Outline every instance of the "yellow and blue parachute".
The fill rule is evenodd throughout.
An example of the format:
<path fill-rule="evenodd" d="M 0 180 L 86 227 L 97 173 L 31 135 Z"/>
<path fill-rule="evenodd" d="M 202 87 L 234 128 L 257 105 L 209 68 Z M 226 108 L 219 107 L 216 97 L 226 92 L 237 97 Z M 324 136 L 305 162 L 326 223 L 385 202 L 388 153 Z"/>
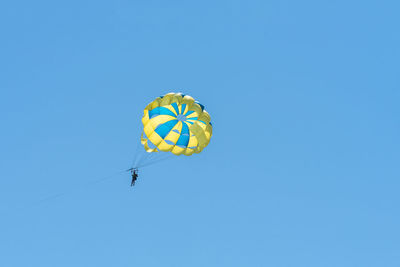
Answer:
<path fill-rule="evenodd" d="M 191 96 L 180 93 L 170 93 L 159 97 L 146 106 L 142 120 L 143 126 L 143 132 L 141 138 L 141 142 L 147 152 L 170 152 L 176 155 L 191 155 L 194 153 L 199 153 L 209 144 L 212 134 L 212 127 L 210 115 L 208 114 L 203 105 L 193 99 Z"/>

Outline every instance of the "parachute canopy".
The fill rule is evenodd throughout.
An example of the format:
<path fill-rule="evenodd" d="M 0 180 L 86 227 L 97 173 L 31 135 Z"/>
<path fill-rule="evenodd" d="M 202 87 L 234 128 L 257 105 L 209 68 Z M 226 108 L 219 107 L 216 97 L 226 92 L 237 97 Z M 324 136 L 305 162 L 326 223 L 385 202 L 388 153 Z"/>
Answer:
<path fill-rule="evenodd" d="M 212 135 L 212 127 L 210 115 L 205 110 L 203 105 L 193 99 L 191 96 L 180 93 L 169 93 L 156 99 L 145 107 L 142 121 L 144 128 L 142 133 L 141 142 L 147 152 L 170 152 L 176 155 L 184 154 L 188 156 L 194 153 L 200 153 L 208 144 Z"/>

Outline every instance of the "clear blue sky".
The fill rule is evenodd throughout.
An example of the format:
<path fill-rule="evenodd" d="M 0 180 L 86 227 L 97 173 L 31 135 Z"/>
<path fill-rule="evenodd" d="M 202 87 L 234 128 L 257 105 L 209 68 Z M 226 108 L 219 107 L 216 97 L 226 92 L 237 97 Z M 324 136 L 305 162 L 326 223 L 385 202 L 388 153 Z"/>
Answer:
<path fill-rule="evenodd" d="M 16 0 L 0 2 L 0 112 L 1 116 L 0 149 L 0 266 L 77 267 L 129 266 L 148 267 L 234 267 L 239 266 L 264 267 L 400 267 L 400 185 L 399 102 L 400 22 L 398 1 L 296 1 L 292 0 L 274 1 L 127 1 L 41 1 Z M 132 189 L 128 172 L 97 183 L 101 178 L 130 167 L 140 131 L 139 122 L 144 106 L 155 97 L 171 91 L 180 91 L 191 95 L 205 105 L 212 117 L 214 134 L 210 144 L 199 156 L 181 157 L 142 169 L 137 185 Z M 59 193 L 65 194 L 56 198 L 46 198 Z"/>

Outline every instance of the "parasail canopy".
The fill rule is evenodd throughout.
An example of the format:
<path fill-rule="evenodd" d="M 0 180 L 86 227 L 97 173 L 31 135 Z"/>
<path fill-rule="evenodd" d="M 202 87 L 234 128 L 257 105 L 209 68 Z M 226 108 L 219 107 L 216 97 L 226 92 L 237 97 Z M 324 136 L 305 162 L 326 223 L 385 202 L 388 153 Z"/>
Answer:
<path fill-rule="evenodd" d="M 142 120 L 143 126 L 143 132 L 141 138 L 141 142 L 147 152 L 170 152 L 176 155 L 184 154 L 188 156 L 194 153 L 200 153 L 208 144 L 212 135 L 212 127 L 210 115 L 208 114 L 203 105 L 193 99 L 191 96 L 180 93 L 169 93 L 165 95 L 158 97 L 152 102 L 146 106 Z"/>

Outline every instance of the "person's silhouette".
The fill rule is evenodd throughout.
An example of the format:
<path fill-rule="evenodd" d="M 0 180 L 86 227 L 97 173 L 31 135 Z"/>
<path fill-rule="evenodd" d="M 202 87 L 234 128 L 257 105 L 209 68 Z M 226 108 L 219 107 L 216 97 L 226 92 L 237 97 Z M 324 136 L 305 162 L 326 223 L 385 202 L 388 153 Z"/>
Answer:
<path fill-rule="evenodd" d="M 132 169 L 131 171 L 132 177 L 131 186 L 134 186 L 135 184 L 136 179 L 137 181 L 138 176 L 137 171 L 136 169 Z"/>

